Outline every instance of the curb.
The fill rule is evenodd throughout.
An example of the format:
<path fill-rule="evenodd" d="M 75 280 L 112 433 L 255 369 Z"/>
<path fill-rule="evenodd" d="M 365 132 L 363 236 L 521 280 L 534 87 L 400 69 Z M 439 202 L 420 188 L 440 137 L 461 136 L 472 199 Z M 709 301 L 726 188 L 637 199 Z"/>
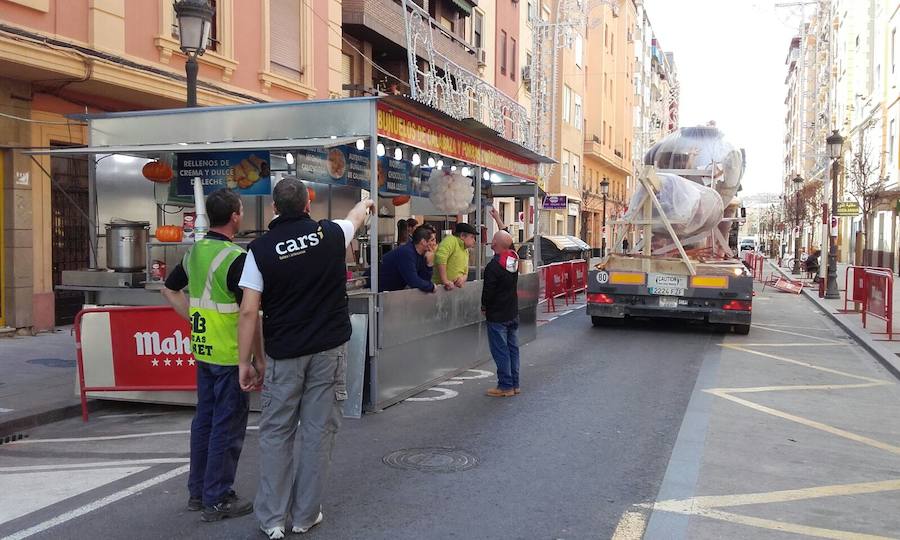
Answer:
<path fill-rule="evenodd" d="M 900 368 L 896 362 L 900 362 L 900 358 L 877 343 L 867 334 L 861 332 L 845 323 L 837 314 L 831 311 L 831 307 L 818 297 L 818 292 L 804 286 L 801 293 L 820 309 L 869 353 L 896 378 L 900 381 Z M 793 277 L 774 264 L 767 258 L 767 263 L 776 271 L 788 279 L 794 279 Z"/>
<path fill-rule="evenodd" d="M 32 429 L 46 424 L 81 416 L 81 405 L 79 401 L 73 402 L 60 402 L 44 408 L 33 409 L 29 411 L 24 411 L 23 415 L 0 421 L 0 438 L 11 436 L 15 437 L 21 435 L 23 430 Z M 87 403 L 89 412 L 93 412 L 103 408 L 104 404 L 101 400 L 89 399 Z M 0 444 L 4 444 L 1 439 Z"/>

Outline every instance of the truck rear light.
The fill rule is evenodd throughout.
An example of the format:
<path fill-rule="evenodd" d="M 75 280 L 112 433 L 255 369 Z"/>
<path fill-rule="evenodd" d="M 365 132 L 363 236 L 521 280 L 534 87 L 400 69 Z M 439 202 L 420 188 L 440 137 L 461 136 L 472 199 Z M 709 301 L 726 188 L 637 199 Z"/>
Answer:
<path fill-rule="evenodd" d="M 752 311 L 752 303 L 749 301 L 733 300 L 723 305 L 723 310 L 736 311 Z"/>
<path fill-rule="evenodd" d="M 603 304 L 614 304 L 614 299 L 610 295 L 599 293 L 589 293 L 587 296 L 588 303 Z"/>

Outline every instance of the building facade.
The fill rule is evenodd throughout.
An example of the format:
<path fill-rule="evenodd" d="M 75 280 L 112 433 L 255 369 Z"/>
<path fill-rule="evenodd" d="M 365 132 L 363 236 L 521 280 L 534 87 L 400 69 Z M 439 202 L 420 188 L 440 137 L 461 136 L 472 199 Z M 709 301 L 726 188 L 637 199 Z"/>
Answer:
<path fill-rule="evenodd" d="M 0 0 L 0 113 L 0 176 L 3 202 L 0 259 L 0 326 L 40 331 L 70 321 L 81 300 L 55 288 L 63 270 L 87 267 L 94 250 L 88 243 L 90 226 L 100 229 L 103 224 L 88 223 L 87 159 L 32 157 L 12 149 L 31 147 L 47 147 L 87 143 L 83 124 L 66 119 L 66 114 L 180 107 L 185 103 L 184 56 L 180 50 L 177 24 L 171 0 L 126 1 L 122 0 Z M 341 68 L 340 2 L 333 0 L 240 2 L 236 0 L 216 0 L 214 24 L 207 52 L 199 60 L 198 102 L 202 105 L 220 105 L 282 100 L 339 97 L 342 91 Z"/>

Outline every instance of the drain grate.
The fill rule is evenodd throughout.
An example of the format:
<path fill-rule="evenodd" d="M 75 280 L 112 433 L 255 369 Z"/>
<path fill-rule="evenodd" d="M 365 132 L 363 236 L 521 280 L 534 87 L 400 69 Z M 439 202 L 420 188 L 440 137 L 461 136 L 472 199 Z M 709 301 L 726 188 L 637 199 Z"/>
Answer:
<path fill-rule="evenodd" d="M 57 368 L 67 368 L 75 366 L 75 360 L 58 358 L 37 358 L 26 361 L 27 363 L 46 367 Z"/>
<path fill-rule="evenodd" d="M 406 470 L 415 470 L 427 472 L 445 473 L 458 472 L 474 468 L 479 464 L 478 458 L 465 450 L 443 447 L 428 447 L 424 448 L 403 449 L 392 452 L 383 457 L 383 462 L 390 467 Z"/>
<path fill-rule="evenodd" d="M 28 435 L 23 433 L 16 433 L 6 436 L 0 437 L 0 445 L 9 443 L 21 440 L 28 437 Z"/>

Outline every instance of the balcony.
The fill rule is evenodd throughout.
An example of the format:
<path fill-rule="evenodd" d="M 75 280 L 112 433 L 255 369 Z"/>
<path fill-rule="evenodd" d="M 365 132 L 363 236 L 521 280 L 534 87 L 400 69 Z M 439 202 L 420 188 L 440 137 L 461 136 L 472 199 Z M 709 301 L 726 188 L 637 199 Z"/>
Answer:
<path fill-rule="evenodd" d="M 592 157 L 597 159 L 609 166 L 617 169 L 627 175 L 632 173 L 631 164 L 626 162 L 623 157 L 623 153 L 620 148 L 614 151 L 603 145 L 598 135 L 592 135 L 584 141 L 583 153 L 585 158 Z"/>
<path fill-rule="evenodd" d="M 400 48 L 405 52 L 407 44 L 403 8 L 398 0 L 344 0 L 342 6 L 343 28 L 349 34 L 363 40 L 371 42 L 378 48 Z M 465 69 L 473 73 L 478 73 L 478 63 L 475 48 L 458 36 L 441 27 L 437 20 L 429 17 L 434 43 L 438 52 Z"/>

